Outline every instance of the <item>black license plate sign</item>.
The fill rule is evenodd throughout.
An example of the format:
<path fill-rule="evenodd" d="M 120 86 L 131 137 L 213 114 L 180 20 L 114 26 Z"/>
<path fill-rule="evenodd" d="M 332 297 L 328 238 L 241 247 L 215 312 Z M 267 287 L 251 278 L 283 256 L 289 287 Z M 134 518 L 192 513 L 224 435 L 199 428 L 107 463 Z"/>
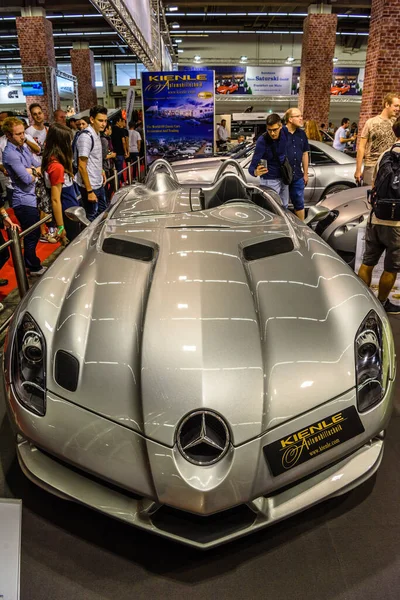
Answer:
<path fill-rule="evenodd" d="M 264 447 L 263 450 L 273 475 L 276 476 L 288 471 L 297 466 L 322 454 L 365 431 L 356 409 L 352 406 L 342 411 L 333 414 L 328 417 L 282 438 Z"/>

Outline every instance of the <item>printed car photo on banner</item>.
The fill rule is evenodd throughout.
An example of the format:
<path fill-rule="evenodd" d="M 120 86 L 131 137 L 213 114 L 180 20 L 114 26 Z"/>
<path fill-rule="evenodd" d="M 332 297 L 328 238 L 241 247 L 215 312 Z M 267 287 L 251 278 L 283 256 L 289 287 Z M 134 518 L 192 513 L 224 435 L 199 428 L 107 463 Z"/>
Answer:
<path fill-rule="evenodd" d="M 159 157 L 169 160 L 201 155 L 212 155 L 214 146 L 214 72 L 207 70 L 194 70 L 192 71 L 156 72 L 147 72 L 142 74 L 142 95 L 146 149 L 148 164 Z"/>

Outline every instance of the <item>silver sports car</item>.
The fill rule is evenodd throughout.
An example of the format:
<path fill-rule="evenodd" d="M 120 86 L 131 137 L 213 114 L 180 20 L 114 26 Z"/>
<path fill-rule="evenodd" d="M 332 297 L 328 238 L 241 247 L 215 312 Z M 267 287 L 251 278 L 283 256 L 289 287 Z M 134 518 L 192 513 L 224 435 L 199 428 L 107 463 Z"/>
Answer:
<path fill-rule="evenodd" d="M 309 179 L 305 192 L 305 201 L 307 205 L 315 204 L 330 194 L 355 187 L 354 175 L 356 163 L 355 159 L 342 152 L 336 150 L 325 143 L 310 140 L 310 162 L 308 172 Z M 186 184 L 194 184 L 200 181 L 209 184 L 216 183 L 218 170 L 224 160 L 230 159 L 226 156 L 209 158 L 191 159 L 173 163 L 173 168 L 177 175 L 179 182 Z M 251 176 L 248 170 L 254 151 L 255 145 L 249 145 L 243 150 L 230 156 L 238 161 L 246 175 L 247 182 L 259 186 L 261 182 L 259 178 Z"/>
<path fill-rule="evenodd" d="M 339 254 L 343 260 L 353 268 L 355 263 L 357 240 L 359 228 L 365 226 L 370 214 L 370 208 L 367 198 L 368 191 L 371 187 L 359 187 L 333 194 L 324 199 L 319 205 L 329 210 L 328 215 L 317 223 L 314 230 Z"/>
<path fill-rule="evenodd" d="M 15 429 L 18 459 L 25 474 L 39 486 L 65 499 L 79 502 L 129 524 L 199 548 L 209 548 L 262 529 L 326 499 L 347 492 L 370 477 L 381 464 L 385 432 L 391 413 L 395 373 L 395 356 L 391 330 L 385 311 L 365 286 L 311 228 L 282 210 L 276 196 L 246 183 L 239 175 L 226 171 L 215 186 L 182 187 L 167 162 L 154 163 L 145 184 L 121 189 L 109 210 L 89 225 L 81 207 L 69 209 L 72 217 L 87 226 L 20 303 L 9 329 L 4 356 L 4 379 L 10 417 Z M 311 207 L 309 221 L 326 215 L 326 209 Z"/>

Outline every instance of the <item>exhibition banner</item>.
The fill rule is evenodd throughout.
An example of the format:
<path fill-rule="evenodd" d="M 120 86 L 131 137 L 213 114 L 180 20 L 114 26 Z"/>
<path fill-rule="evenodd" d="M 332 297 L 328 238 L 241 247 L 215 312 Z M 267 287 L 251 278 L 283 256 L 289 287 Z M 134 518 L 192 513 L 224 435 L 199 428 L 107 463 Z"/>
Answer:
<path fill-rule="evenodd" d="M 215 71 L 215 95 L 228 95 L 232 94 L 241 95 L 298 95 L 300 85 L 300 66 L 267 66 L 263 67 L 241 66 L 208 66 L 204 68 Z M 364 68 L 346 67 L 335 67 L 332 71 L 331 96 L 349 95 L 361 95 L 364 81 Z M 201 70 L 203 66 L 194 66 L 192 67 L 182 67 L 182 69 Z"/>
<path fill-rule="evenodd" d="M 288 66 L 260 67 L 254 67 L 248 66 L 246 70 L 246 80 L 248 88 L 248 93 L 254 95 L 290 95 L 292 86 L 292 67 Z"/>
<path fill-rule="evenodd" d="M 142 95 L 145 139 L 148 164 L 157 158 L 170 159 L 188 157 L 195 155 L 209 155 L 213 153 L 214 131 L 214 71 L 204 70 L 194 71 L 142 72 Z"/>

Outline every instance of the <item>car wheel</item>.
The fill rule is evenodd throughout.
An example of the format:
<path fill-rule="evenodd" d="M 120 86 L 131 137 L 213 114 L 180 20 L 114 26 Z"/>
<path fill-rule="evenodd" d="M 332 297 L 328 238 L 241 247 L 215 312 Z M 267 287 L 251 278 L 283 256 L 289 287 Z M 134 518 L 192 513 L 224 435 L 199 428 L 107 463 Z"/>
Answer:
<path fill-rule="evenodd" d="M 320 199 L 319 202 L 323 201 L 327 196 L 336 193 L 346 190 L 350 189 L 355 186 L 348 185 L 344 184 L 333 184 L 325 190 Z"/>

